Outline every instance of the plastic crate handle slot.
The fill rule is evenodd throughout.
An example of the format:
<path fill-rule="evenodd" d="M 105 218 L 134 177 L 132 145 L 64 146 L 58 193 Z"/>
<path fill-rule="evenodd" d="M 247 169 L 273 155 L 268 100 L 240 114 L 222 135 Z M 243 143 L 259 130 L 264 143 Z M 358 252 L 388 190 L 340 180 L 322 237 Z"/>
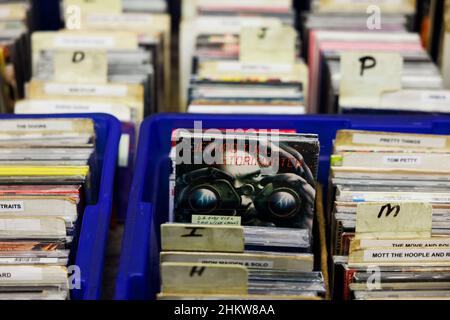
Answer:
<path fill-rule="evenodd" d="M 86 207 L 82 224 L 80 236 L 80 241 L 78 245 L 78 253 L 76 263 L 81 271 L 81 290 L 73 290 L 73 295 L 75 299 L 94 300 L 101 296 L 101 287 L 103 276 L 104 257 L 109 229 L 109 225 L 111 214 L 111 205 L 108 200 L 108 203 L 95 205 Z"/>
<path fill-rule="evenodd" d="M 102 170 L 101 175 L 102 184 L 99 193 L 99 198 L 96 205 L 91 205 L 86 207 L 84 213 L 79 240 L 76 261 L 76 265 L 81 269 L 81 290 L 73 290 L 72 295 L 74 299 L 95 300 L 101 298 L 104 262 L 110 224 L 112 208 L 112 199 L 110 195 L 113 193 L 114 178 L 114 174 Z M 108 131 L 108 140 L 106 146 L 106 150 L 113 150 L 103 160 L 103 168 L 115 168 L 117 159 L 119 139 L 120 139 L 120 124 L 118 120 L 114 119 L 115 121 L 110 123 L 110 127 Z"/>
<path fill-rule="evenodd" d="M 150 279 L 148 278 L 150 266 L 150 252 L 159 252 L 150 246 L 158 244 L 151 240 L 151 237 L 155 235 L 154 223 L 153 222 L 154 208 L 152 204 L 147 202 L 139 202 L 137 210 L 129 210 L 129 214 L 126 221 L 127 227 L 123 236 L 122 253 L 135 253 L 131 255 L 122 255 L 119 267 L 119 274 L 116 284 L 116 291 L 115 300 L 136 299 L 149 296 L 149 291 L 150 287 L 149 283 Z M 128 227 L 129 223 L 132 227 Z"/>

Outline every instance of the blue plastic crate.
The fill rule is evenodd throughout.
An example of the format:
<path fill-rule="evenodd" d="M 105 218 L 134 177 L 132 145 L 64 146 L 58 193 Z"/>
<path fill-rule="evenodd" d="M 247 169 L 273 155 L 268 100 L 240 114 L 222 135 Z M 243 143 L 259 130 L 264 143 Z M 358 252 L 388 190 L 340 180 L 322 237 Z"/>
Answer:
<path fill-rule="evenodd" d="M 89 118 L 94 120 L 96 136 L 97 165 L 91 168 L 92 179 L 95 195 L 92 203 L 88 203 L 84 211 L 81 223 L 79 236 L 76 240 L 77 248 L 74 248 L 75 252 L 75 261 L 71 261 L 81 268 L 81 290 L 72 290 L 71 294 L 71 298 L 77 300 L 85 299 L 88 300 L 100 299 L 101 293 L 104 261 L 112 208 L 114 178 L 115 174 L 120 134 L 121 129 L 120 123 L 115 117 L 105 114 L 66 114 L 62 115 L 0 115 L 0 119 L 19 119 L 42 118 Z"/>
<path fill-rule="evenodd" d="M 348 129 L 419 133 L 450 134 L 450 117 L 438 116 L 394 116 L 340 115 L 288 116 L 249 116 L 170 114 L 159 114 L 145 120 L 141 127 L 138 151 L 128 209 L 120 263 L 116 284 L 115 299 L 153 299 L 159 290 L 159 281 L 158 270 L 160 245 L 159 236 L 159 226 L 168 219 L 170 161 L 168 157 L 171 146 L 171 135 L 174 128 L 194 128 L 194 121 L 202 121 L 203 128 L 282 129 L 293 129 L 302 133 L 315 133 L 319 135 L 321 146 L 319 170 L 319 181 L 327 185 L 333 140 L 337 130 Z"/>

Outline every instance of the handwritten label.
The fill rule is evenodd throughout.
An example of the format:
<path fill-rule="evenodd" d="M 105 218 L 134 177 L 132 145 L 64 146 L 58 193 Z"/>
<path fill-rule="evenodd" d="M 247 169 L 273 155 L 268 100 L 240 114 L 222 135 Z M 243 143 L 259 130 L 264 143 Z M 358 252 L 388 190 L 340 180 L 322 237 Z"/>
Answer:
<path fill-rule="evenodd" d="M 162 293 L 169 294 L 222 294 L 248 294 L 248 272 L 246 268 L 238 265 L 209 265 L 197 263 L 162 263 L 161 267 Z"/>
<path fill-rule="evenodd" d="M 115 24 L 118 25 L 123 24 L 142 25 L 144 24 L 150 26 L 154 21 L 154 17 L 149 14 L 134 14 L 130 13 L 124 14 L 103 14 L 89 13 L 86 17 L 85 23 L 90 26 L 101 25 L 111 25 Z"/>
<path fill-rule="evenodd" d="M 4 213 L 7 212 L 24 212 L 25 210 L 25 205 L 23 201 L 7 201 L 4 200 L 0 201 L 0 212 Z"/>
<path fill-rule="evenodd" d="M 412 238 L 427 238 L 431 237 L 432 223 L 432 207 L 429 203 L 409 202 L 401 202 L 397 203 L 360 203 L 357 205 L 356 222 L 356 239 L 373 238 L 387 238 L 391 239 Z"/>
<path fill-rule="evenodd" d="M 292 64 L 295 63 L 296 49 L 296 31 L 290 26 L 281 26 L 279 27 L 245 27 L 241 29 L 240 38 L 240 61 L 244 63 Z"/>
<path fill-rule="evenodd" d="M 401 55 L 396 53 L 368 53 L 344 52 L 341 56 L 341 75 L 342 77 L 340 85 L 340 105 L 348 107 L 356 106 L 357 107 L 379 107 L 381 95 L 386 92 L 398 91 L 402 89 L 403 60 Z"/>
<path fill-rule="evenodd" d="M 84 50 L 68 51 L 62 50 L 64 51 L 56 51 L 54 59 L 54 80 L 58 82 L 71 82 L 84 83 L 88 82 L 93 83 L 106 83 L 108 80 L 108 60 L 106 51 L 90 51 Z"/>
<path fill-rule="evenodd" d="M 356 144 L 372 145 L 383 146 L 393 146 L 410 147 L 433 148 L 445 148 L 447 142 L 446 138 L 428 137 L 421 137 L 412 135 L 410 136 L 394 135 L 372 134 L 358 134 L 353 134 L 353 143 Z"/>
<path fill-rule="evenodd" d="M 241 225 L 241 217 L 235 216 L 227 216 L 205 215 L 192 215 L 192 218 L 191 223 L 195 224 L 216 225 Z"/>
<path fill-rule="evenodd" d="M 167 251 L 186 251 L 221 252 L 244 252 L 244 227 L 236 226 L 197 225 L 187 224 L 163 224 L 161 227 L 162 250 Z"/>
<path fill-rule="evenodd" d="M 279 254 L 259 253 L 256 251 L 251 251 L 243 253 L 211 252 L 173 252 L 163 251 L 160 255 L 160 260 L 162 263 L 167 262 L 182 262 L 197 263 L 200 261 L 207 263 L 220 264 L 235 264 L 249 267 L 252 266 L 259 268 L 270 267 L 274 269 L 293 270 L 300 272 L 311 272 L 313 269 L 313 255 L 299 255 L 295 256 L 288 254 Z"/>

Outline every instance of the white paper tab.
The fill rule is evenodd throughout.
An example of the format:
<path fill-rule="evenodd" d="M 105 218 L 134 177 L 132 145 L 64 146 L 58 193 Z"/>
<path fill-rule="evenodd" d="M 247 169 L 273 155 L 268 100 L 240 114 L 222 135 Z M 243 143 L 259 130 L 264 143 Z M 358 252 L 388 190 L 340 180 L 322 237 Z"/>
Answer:
<path fill-rule="evenodd" d="M 21 212 L 25 211 L 25 205 L 23 201 L 9 200 L 0 200 L 0 211 L 1 213 L 12 212 Z"/>
<path fill-rule="evenodd" d="M 34 132 L 57 131 L 73 131 L 73 122 L 69 121 L 62 120 L 58 121 L 32 120 L 5 120 L 1 122 L 1 127 L 2 131 L 18 132 L 27 131 Z"/>
<path fill-rule="evenodd" d="M 241 225 L 241 217 L 235 216 L 228 216 L 206 215 L 192 215 L 192 218 L 191 223 L 195 224 L 218 225 Z"/>
<path fill-rule="evenodd" d="M 123 122 L 131 122 L 131 111 L 129 107 L 121 104 L 116 104 L 96 102 L 92 102 L 69 100 L 23 100 L 16 103 L 15 110 L 16 114 L 44 114 L 53 113 L 57 114 L 76 113 L 106 113 L 114 116 Z"/>
<path fill-rule="evenodd" d="M 364 250 L 363 259 L 364 262 L 408 262 L 445 262 L 450 261 L 450 249 L 439 249 L 382 249 Z"/>
<path fill-rule="evenodd" d="M 115 47 L 115 41 L 114 37 L 110 36 L 92 36 L 67 34 L 65 35 L 59 35 L 55 36 L 54 41 L 54 45 L 56 48 L 75 49 L 111 49 Z"/>
<path fill-rule="evenodd" d="M 29 232 L 37 231 L 41 231 L 41 221 L 37 219 L 1 219 L 0 217 L 0 230 L 17 231 L 31 231 Z"/>
<path fill-rule="evenodd" d="M 33 265 L 52 264 L 56 264 L 60 262 L 61 261 L 57 258 L 46 258 L 36 257 L 30 258 L 32 257 L 24 258 L 9 258 L 1 257 L 0 255 L 0 264 L 11 265 L 15 265 L 19 264 L 24 265 Z"/>
<path fill-rule="evenodd" d="M 44 92 L 49 95 L 66 95 L 89 96 L 101 96 L 120 97 L 124 97 L 128 94 L 128 90 L 127 86 L 123 85 L 115 85 L 88 84 L 66 83 L 44 83 Z"/>
<path fill-rule="evenodd" d="M 283 74 L 292 72 L 293 68 L 292 64 L 282 64 L 276 63 L 272 64 L 264 63 L 242 63 L 230 61 L 225 62 L 221 62 L 217 63 L 217 68 L 218 72 L 235 72 L 242 73 L 259 74 L 263 75 L 266 74 L 281 73 Z"/>
<path fill-rule="evenodd" d="M 0 266 L 0 283 L 4 281 L 12 281 L 10 282 L 17 281 L 41 281 L 43 278 L 42 269 L 38 267 L 27 267 L 11 266 L 13 267 L 5 266 Z"/>
<path fill-rule="evenodd" d="M 415 148 L 413 147 L 430 148 L 445 148 L 447 142 L 446 138 L 428 137 L 413 135 L 408 136 L 404 135 L 394 135 L 372 134 L 367 134 L 357 133 L 353 135 L 353 144 L 375 145 L 380 146 L 404 147 L 408 147 Z"/>
<path fill-rule="evenodd" d="M 422 157 L 420 156 L 416 156 L 412 155 L 410 156 L 404 155 L 406 156 L 400 155 L 389 155 L 383 157 L 383 163 L 387 165 L 412 166 L 420 166 L 422 162 Z"/>
<path fill-rule="evenodd" d="M 442 238 L 418 239 L 408 239 L 380 240 L 364 239 L 360 240 L 359 245 L 360 248 L 408 248 L 406 249 L 415 248 L 450 248 L 450 237 Z"/>

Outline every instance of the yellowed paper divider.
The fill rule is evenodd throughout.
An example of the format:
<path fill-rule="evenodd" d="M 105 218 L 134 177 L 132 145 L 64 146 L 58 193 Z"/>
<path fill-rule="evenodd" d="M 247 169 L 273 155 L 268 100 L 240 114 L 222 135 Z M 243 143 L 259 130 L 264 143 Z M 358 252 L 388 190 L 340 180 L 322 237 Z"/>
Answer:
<path fill-rule="evenodd" d="M 108 80 L 108 58 L 105 50 L 63 50 L 55 52 L 54 63 L 54 80 L 57 82 L 93 83 L 98 84 L 105 84 Z"/>
<path fill-rule="evenodd" d="M 357 207 L 356 220 L 356 239 L 395 239 L 418 238 L 430 238 L 432 229 L 432 207 L 429 203 L 411 202 L 401 202 L 397 203 L 359 203 Z"/>
<path fill-rule="evenodd" d="M 339 99 L 340 105 L 348 107 L 356 106 L 357 107 L 379 107 L 382 94 L 389 92 L 394 92 L 402 89 L 403 57 L 397 53 L 354 52 L 346 52 L 341 55 L 341 77 Z"/>
<path fill-rule="evenodd" d="M 227 294 L 248 294 L 248 272 L 245 267 L 236 265 L 209 265 L 198 263 L 161 263 L 162 294 L 210 294 L 214 293 Z"/>
<path fill-rule="evenodd" d="M 240 35 L 240 61 L 243 63 L 279 64 L 287 64 L 291 65 L 295 63 L 296 49 L 296 32 L 291 26 L 281 26 L 277 27 L 246 27 L 242 28 Z"/>
<path fill-rule="evenodd" d="M 244 229 L 240 226 L 199 225 L 185 224 L 163 224 L 161 227 L 162 249 L 164 251 L 191 251 L 214 252 L 238 252 L 242 253 L 244 250 Z"/>
<path fill-rule="evenodd" d="M 122 4 L 122 0 L 64 0 L 63 2 L 65 10 L 71 6 L 79 7 L 81 14 L 94 13 L 110 13 L 117 14 L 122 13 L 123 9 Z"/>
<path fill-rule="evenodd" d="M 366 13 L 370 6 L 377 6 L 382 13 L 396 13 L 411 14 L 415 12 L 416 8 L 416 0 L 368 0 L 364 1 L 358 0 L 320 0 L 316 8 L 315 9 L 321 12 L 362 12 Z"/>

